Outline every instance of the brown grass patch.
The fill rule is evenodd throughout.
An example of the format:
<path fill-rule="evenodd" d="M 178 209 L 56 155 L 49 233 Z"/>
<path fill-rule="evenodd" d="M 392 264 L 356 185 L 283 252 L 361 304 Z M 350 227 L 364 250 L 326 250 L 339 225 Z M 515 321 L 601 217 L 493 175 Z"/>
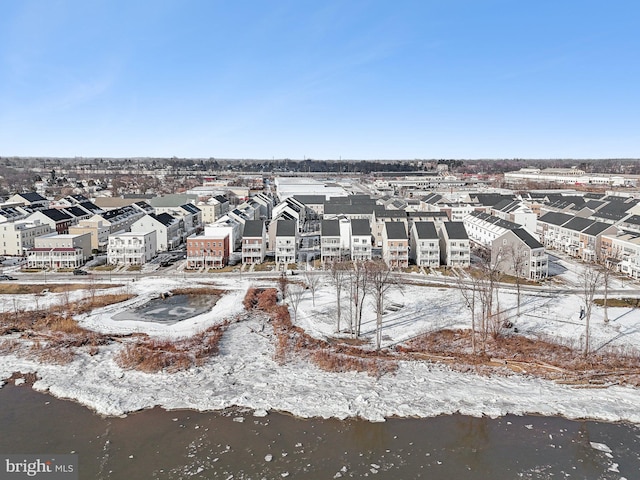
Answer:
<path fill-rule="evenodd" d="M 516 334 L 487 338 L 485 351 L 474 355 L 472 351 L 470 330 L 443 330 L 424 334 L 396 347 L 397 351 L 411 356 L 449 363 L 454 369 L 467 370 L 472 367 L 480 371 L 506 370 L 529 374 L 565 383 L 590 384 L 620 383 L 640 386 L 640 358 L 637 353 L 613 349 L 595 352 L 586 357 L 574 348 L 542 339 L 533 339 Z M 481 346 L 478 340 L 478 351 Z"/>
<path fill-rule="evenodd" d="M 636 308 L 640 307 L 640 298 L 607 298 L 607 307 L 621 307 Z M 594 300 L 595 305 L 604 306 L 604 299 L 599 298 Z"/>
<path fill-rule="evenodd" d="M 52 293 L 61 293 L 78 290 L 103 289 L 107 289 L 119 287 L 123 285 L 113 284 L 93 284 L 89 283 L 79 284 L 32 284 L 10 283 L 0 284 L 0 294 L 39 294 L 45 289 Z"/>
<path fill-rule="evenodd" d="M 318 339 L 308 334 L 301 328 L 292 324 L 290 314 L 286 305 L 277 305 L 278 294 L 276 288 L 259 289 L 250 287 L 243 302 L 247 310 L 255 309 L 263 311 L 270 316 L 273 329 L 276 337 L 274 358 L 278 363 L 282 364 L 297 356 L 307 356 L 320 368 L 327 371 L 341 372 L 352 371 L 366 372 L 371 375 L 377 376 L 395 371 L 398 366 L 390 352 L 366 350 L 354 345 L 334 342 L 330 343 L 324 340 Z"/>
<path fill-rule="evenodd" d="M 193 287 L 189 288 L 180 288 L 170 291 L 174 295 L 205 295 L 220 296 L 226 293 L 226 291 L 217 288 L 209 287 Z"/>
<path fill-rule="evenodd" d="M 231 322 L 226 320 L 223 324 L 213 326 L 189 338 L 180 340 L 167 340 L 144 338 L 123 348 L 116 358 L 116 363 L 123 368 L 134 369 L 149 373 L 154 373 L 162 371 L 174 372 L 188 369 L 192 367 L 204 364 L 207 359 L 218 354 L 218 346 L 224 332 Z"/>
<path fill-rule="evenodd" d="M 114 294 L 110 295 L 97 296 L 92 299 L 86 299 L 67 305 L 58 305 L 46 310 L 5 312 L 0 315 L 0 335 L 20 333 L 21 339 L 8 339 L 0 342 L 0 354 L 13 353 L 33 357 L 41 362 L 59 364 L 67 364 L 73 360 L 78 348 L 87 347 L 90 355 L 98 354 L 99 346 L 108 344 L 113 341 L 113 335 L 104 335 L 81 327 L 69 312 L 84 313 L 98 307 L 120 302 L 129 299 L 134 295 L 126 294 Z M 26 339 L 32 344 L 27 348 L 23 348 Z"/>

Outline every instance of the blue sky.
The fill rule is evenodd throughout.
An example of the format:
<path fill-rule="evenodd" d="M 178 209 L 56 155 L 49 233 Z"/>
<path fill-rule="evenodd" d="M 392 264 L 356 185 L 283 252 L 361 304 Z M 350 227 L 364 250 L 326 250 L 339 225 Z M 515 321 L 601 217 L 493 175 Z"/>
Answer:
<path fill-rule="evenodd" d="M 130 156 L 325 159 L 501 158 L 599 158 L 640 157 L 640 3 L 635 0 L 428 0 L 416 1 L 226 0 L 103 0 L 0 0 L 0 155 L 126 157 Z"/>

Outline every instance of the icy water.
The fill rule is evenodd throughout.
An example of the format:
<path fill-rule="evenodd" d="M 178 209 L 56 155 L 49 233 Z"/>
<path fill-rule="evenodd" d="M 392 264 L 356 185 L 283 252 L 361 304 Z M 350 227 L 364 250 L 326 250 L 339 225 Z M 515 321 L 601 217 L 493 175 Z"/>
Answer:
<path fill-rule="evenodd" d="M 640 427 L 632 425 L 569 421 L 559 418 L 510 416 L 497 419 L 451 416 L 423 419 L 393 419 L 383 423 L 349 420 L 298 419 L 275 413 L 259 418 L 246 411 L 232 411 L 204 413 L 155 409 L 132 414 L 125 418 L 101 418 L 80 405 L 35 392 L 27 385 L 0 388 L 0 453 L 75 453 L 79 455 L 81 479 L 301 479 L 361 478 L 390 479 L 553 479 L 640 479 Z"/>
<path fill-rule="evenodd" d="M 146 321 L 168 325 L 172 325 L 192 317 L 199 315 L 208 311 L 216 304 L 218 297 L 214 295 L 175 295 L 162 298 L 155 298 L 140 306 L 115 315 L 112 317 L 117 320 L 123 320 Z"/>

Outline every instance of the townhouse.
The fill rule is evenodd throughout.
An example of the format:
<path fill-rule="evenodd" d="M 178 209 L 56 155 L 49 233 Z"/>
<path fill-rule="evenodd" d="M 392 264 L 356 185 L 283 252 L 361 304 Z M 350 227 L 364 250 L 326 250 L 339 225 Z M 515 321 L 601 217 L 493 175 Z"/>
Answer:
<path fill-rule="evenodd" d="M 260 220 L 250 220 L 245 222 L 242 243 L 242 264 L 256 264 L 261 263 L 265 260 L 267 241 L 266 230 L 264 221 Z"/>
<path fill-rule="evenodd" d="M 439 230 L 440 252 L 440 256 L 441 264 L 450 267 L 461 267 L 465 268 L 470 266 L 470 241 L 463 223 L 461 222 L 445 222 Z"/>
<path fill-rule="evenodd" d="M 384 261 L 390 269 L 408 268 L 409 248 L 409 240 L 404 222 L 385 222 L 382 236 L 382 257 Z"/>
<path fill-rule="evenodd" d="M 147 232 L 125 232 L 109 236 L 107 250 L 107 263 L 111 265 L 142 265 L 148 262 L 156 256 L 157 248 L 156 231 L 149 231 Z"/>
<path fill-rule="evenodd" d="M 440 255 L 439 238 L 435 223 L 431 222 L 414 222 L 410 231 L 410 245 L 409 258 L 417 265 L 423 267 L 430 267 L 435 268 L 440 265 Z"/>
<path fill-rule="evenodd" d="M 71 269 L 80 267 L 91 257 L 91 241 L 90 234 L 80 234 L 76 235 L 68 234 L 49 233 L 35 238 L 34 247 L 28 250 L 27 255 L 27 262 L 28 268 Z"/>
<path fill-rule="evenodd" d="M 524 228 L 516 228 L 506 231 L 492 243 L 491 252 L 492 264 L 497 266 L 499 270 L 506 274 L 532 280 L 541 280 L 548 277 L 548 256 L 543 245 Z"/>

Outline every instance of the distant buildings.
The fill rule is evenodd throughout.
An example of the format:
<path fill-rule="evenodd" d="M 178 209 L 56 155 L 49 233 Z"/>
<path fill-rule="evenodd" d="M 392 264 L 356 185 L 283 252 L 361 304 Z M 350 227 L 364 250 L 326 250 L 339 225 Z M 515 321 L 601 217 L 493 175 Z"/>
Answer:
<path fill-rule="evenodd" d="M 504 173 L 504 179 L 506 183 L 513 184 L 520 184 L 524 182 L 549 183 L 555 183 L 567 185 L 594 185 L 617 186 L 631 186 L 635 187 L 637 184 L 638 176 L 632 175 L 623 175 L 599 173 L 593 173 L 589 174 L 577 168 L 523 168 L 517 171 Z"/>

